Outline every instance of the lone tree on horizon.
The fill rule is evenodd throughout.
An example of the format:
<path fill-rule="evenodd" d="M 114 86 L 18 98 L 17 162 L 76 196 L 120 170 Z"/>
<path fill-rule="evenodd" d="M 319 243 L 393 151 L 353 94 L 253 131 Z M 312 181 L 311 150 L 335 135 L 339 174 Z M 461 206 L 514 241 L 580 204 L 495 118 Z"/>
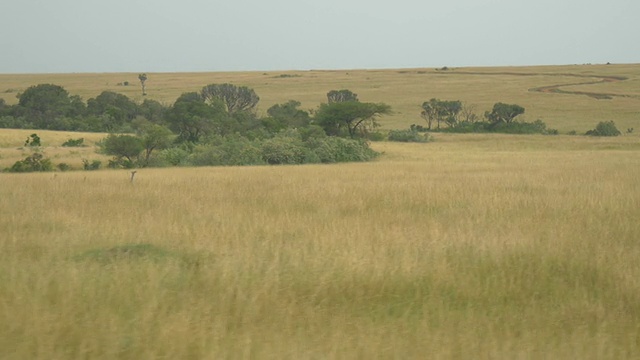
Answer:
<path fill-rule="evenodd" d="M 142 95 L 144 96 L 148 95 L 146 93 L 146 91 L 145 83 L 147 79 L 147 74 L 145 73 L 140 73 L 138 77 L 141 83 L 142 91 Z"/>

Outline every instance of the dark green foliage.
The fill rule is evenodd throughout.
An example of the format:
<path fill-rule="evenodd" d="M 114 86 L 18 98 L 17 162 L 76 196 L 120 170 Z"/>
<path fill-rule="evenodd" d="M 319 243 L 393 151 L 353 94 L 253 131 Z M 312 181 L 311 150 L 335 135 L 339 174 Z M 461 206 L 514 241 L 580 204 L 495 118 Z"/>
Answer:
<path fill-rule="evenodd" d="M 37 147 L 41 146 L 41 140 L 39 136 L 37 134 L 33 133 L 27 139 L 24 144 L 24 146 Z"/>
<path fill-rule="evenodd" d="M 410 130 L 418 132 L 425 132 L 429 130 L 429 129 L 421 125 L 413 124 L 411 125 L 410 126 Z"/>
<path fill-rule="evenodd" d="M 559 133 L 556 129 L 547 129 L 546 125 L 542 120 L 537 120 L 533 123 L 525 122 L 520 122 L 516 121 L 508 123 L 501 122 L 497 123 L 487 122 L 460 122 L 454 127 L 441 129 L 442 132 L 457 133 L 495 133 L 518 134 L 533 134 L 554 135 Z"/>
<path fill-rule="evenodd" d="M 246 138 L 239 136 L 229 136 L 227 137 L 219 137 L 210 140 L 209 144 L 197 146 L 188 161 L 190 165 L 199 166 L 220 166 L 243 165 L 257 165 L 264 164 L 261 154 L 259 143 L 253 142 Z"/>
<path fill-rule="evenodd" d="M 363 103 L 355 101 L 349 101 L 345 102 L 337 102 L 325 104 L 321 104 L 315 115 L 315 123 L 323 128 L 328 136 L 343 136 L 347 135 L 353 138 L 364 135 L 371 130 L 379 126 L 376 120 L 378 116 L 391 113 L 391 109 L 389 105 L 382 103 Z"/>
<path fill-rule="evenodd" d="M 5 169 L 5 171 L 10 172 L 15 172 L 19 173 L 26 172 L 44 172 L 53 170 L 53 165 L 50 159 L 44 157 L 43 153 L 35 152 L 24 159 L 13 164 L 14 165 L 10 168 Z"/>
<path fill-rule="evenodd" d="M 100 169 L 102 162 L 99 160 L 94 160 L 90 161 L 86 159 L 84 159 L 82 160 L 83 164 L 83 169 L 87 171 L 91 171 Z"/>
<path fill-rule="evenodd" d="M 148 120 L 154 123 L 161 123 L 163 120 L 168 108 L 159 102 L 155 100 L 145 99 L 139 107 L 139 114 Z"/>
<path fill-rule="evenodd" d="M 64 147 L 81 147 L 86 145 L 83 145 L 84 139 L 85 138 L 80 138 L 78 139 L 70 139 L 66 141 L 61 145 Z"/>
<path fill-rule="evenodd" d="M 313 132 L 313 136 L 309 136 L 309 132 L 303 135 L 304 129 L 289 129 L 278 134 L 272 138 L 264 140 L 258 139 L 251 140 L 239 135 L 211 138 L 207 144 L 196 146 L 186 162 L 187 165 L 200 166 L 258 165 L 269 164 L 291 164 L 324 163 L 367 161 L 375 158 L 378 154 L 369 147 L 366 141 L 346 139 L 326 136 L 323 131 L 319 133 Z M 180 164 L 185 164 L 183 151 L 168 149 L 159 153 L 159 157 L 167 158 L 177 151 Z"/>
<path fill-rule="evenodd" d="M 124 124 L 133 120 L 140 111 L 138 105 L 126 96 L 121 94 L 110 91 L 104 91 L 95 98 L 89 99 L 87 103 L 87 111 L 89 115 L 96 115 L 94 116 L 107 115 L 113 120 L 104 125 L 107 131 L 112 131 L 119 130 Z"/>
<path fill-rule="evenodd" d="M 0 128 L 15 129 L 34 129 L 38 127 L 31 122 L 25 117 L 16 117 L 8 115 L 6 116 L 0 116 Z"/>
<path fill-rule="evenodd" d="M 120 167 L 125 168 L 130 168 L 134 167 L 137 159 L 141 152 L 143 151 L 144 147 L 142 140 L 137 137 L 129 135 L 125 135 L 109 134 L 99 145 L 103 153 L 114 156 L 113 160 L 109 162 L 109 167 L 116 168 Z"/>
<path fill-rule="evenodd" d="M 224 104 L 220 101 L 213 101 L 206 103 L 203 97 L 199 93 L 193 92 L 188 93 L 184 93 L 179 97 L 171 108 L 167 111 L 166 118 L 171 129 L 178 134 L 178 139 L 183 142 L 192 142 L 196 143 L 200 141 L 202 137 L 212 134 L 224 135 L 233 132 L 236 123 L 225 111 Z"/>
<path fill-rule="evenodd" d="M 363 140 L 348 139 L 337 137 L 328 136 L 323 138 L 315 138 L 308 141 L 307 145 L 313 152 L 321 163 L 354 162 L 359 162 L 374 160 L 379 154 L 370 148 L 367 142 Z"/>
<path fill-rule="evenodd" d="M 22 117 L 29 118 L 37 128 L 48 129 L 49 125 L 56 117 L 65 116 L 75 116 L 82 115 L 85 110 L 84 104 L 80 98 L 76 96 L 69 96 L 68 92 L 60 86 L 51 84 L 39 84 L 41 85 L 31 86 L 21 94 L 18 95 L 19 102 L 13 112 L 14 117 Z"/>
<path fill-rule="evenodd" d="M 261 148 L 262 158 L 267 164 L 300 164 L 305 163 L 308 151 L 299 135 L 291 134 L 287 134 L 285 135 L 277 136 L 272 139 L 267 140 L 263 143 Z"/>
<path fill-rule="evenodd" d="M 606 121 L 604 122 L 599 122 L 595 129 L 587 131 L 586 135 L 595 136 L 618 136 L 622 134 L 617 128 L 613 121 Z"/>
<path fill-rule="evenodd" d="M 243 111 L 252 111 L 256 106 L 260 99 L 253 89 L 243 86 L 238 87 L 232 84 L 224 83 L 226 84 L 211 84 L 203 87 L 200 94 L 206 103 L 211 103 L 217 101 L 222 101 L 228 113 L 232 114 Z"/>
<path fill-rule="evenodd" d="M 491 122 L 495 124 L 500 123 L 510 123 L 514 121 L 515 117 L 524 113 L 525 109 L 519 105 L 513 104 L 507 104 L 498 102 L 500 103 L 495 103 L 491 112 L 485 112 L 485 117 Z"/>
<path fill-rule="evenodd" d="M 379 154 L 370 148 L 365 140 L 355 140 L 332 137 L 328 137 L 323 140 L 326 144 L 330 145 L 335 155 L 336 162 L 360 162 L 369 161 L 375 159 Z"/>
<path fill-rule="evenodd" d="M 342 90 L 333 90 L 327 93 L 328 103 L 349 102 L 359 102 L 357 95 L 349 90 L 344 89 Z"/>
<path fill-rule="evenodd" d="M 148 166 L 164 167 L 165 166 L 179 166 L 188 164 L 188 159 L 190 152 L 182 148 L 178 147 L 173 147 L 159 151 L 157 155 L 153 158 L 151 160 Z"/>
<path fill-rule="evenodd" d="M 286 103 L 274 105 L 267 110 L 268 118 L 262 119 L 262 123 L 265 128 L 272 133 L 276 133 L 287 128 L 300 128 L 305 127 L 309 124 L 311 120 L 308 112 L 298 109 L 301 104 L 299 101 L 291 100 Z"/>
<path fill-rule="evenodd" d="M 439 130 L 442 121 L 451 127 L 455 126 L 458 121 L 458 116 L 463 107 L 461 102 L 457 100 L 455 101 L 449 101 L 432 98 L 429 101 L 422 104 L 422 109 L 421 116 L 427 121 L 428 129 L 431 129 L 434 121 L 437 123 L 437 127 Z"/>
<path fill-rule="evenodd" d="M 55 166 L 61 171 L 68 171 L 72 169 L 71 166 L 65 163 L 59 163 L 59 164 Z"/>
<path fill-rule="evenodd" d="M 377 131 L 373 132 L 370 132 L 366 134 L 366 139 L 370 141 L 383 141 L 386 139 L 386 135 L 383 132 Z"/>
<path fill-rule="evenodd" d="M 410 129 L 408 130 L 393 130 L 389 132 L 388 136 L 388 140 L 396 142 L 414 142 L 425 143 L 429 141 L 430 136 L 427 134 L 422 134 L 416 130 Z"/>
<path fill-rule="evenodd" d="M 161 125 L 155 124 L 143 118 L 137 123 L 138 129 L 137 133 L 142 143 L 144 150 L 144 155 L 143 159 L 144 165 L 148 164 L 154 150 L 161 150 L 169 147 L 173 141 L 174 135 L 169 129 Z"/>

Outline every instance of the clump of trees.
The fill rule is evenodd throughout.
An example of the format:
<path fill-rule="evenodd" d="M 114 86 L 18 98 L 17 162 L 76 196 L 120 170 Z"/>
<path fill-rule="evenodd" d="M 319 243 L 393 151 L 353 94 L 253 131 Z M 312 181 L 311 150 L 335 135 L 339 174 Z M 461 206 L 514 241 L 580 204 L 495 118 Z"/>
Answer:
<path fill-rule="evenodd" d="M 205 85 L 200 91 L 184 93 L 170 106 L 149 99 L 136 103 L 124 95 L 110 91 L 105 91 L 85 102 L 77 96 L 72 96 L 61 86 L 50 84 L 32 86 L 18 96 L 19 102 L 15 106 L 0 105 L 0 127 L 25 128 L 73 131 L 109 132 L 108 136 L 98 143 L 99 151 L 112 157 L 107 166 L 115 168 L 130 168 L 150 166 L 175 166 L 326 163 L 349 161 L 366 161 L 375 158 L 377 153 L 370 149 L 367 139 L 368 134 L 379 125 L 378 118 L 391 112 L 390 107 L 382 103 L 360 102 L 356 94 L 346 89 L 328 91 L 326 103 L 322 104 L 313 112 L 300 109 L 301 103 L 294 100 L 271 106 L 264 116 L 259 116 L 256 110 L 260 99 L 254 90 L 247 87 L 225 83 Z M 82 146 L 83 139 L 65 141 L 64 146 Z M 97 163 L 90 163 L 87 159 L 84 170 L 95 170 L 101 166 Z M 139 78 L 144 91 L 145 74 L 140 74 Z M 69 166 L 65 164 L 60 169 L 68 170 Z M 16 165 L 16 169 L 23 169 L 24 165 Z"/>
<path fill-rule="evenodd" d="M 557 130 L 547 128 L 545 123 L 539 120 L 533 122 L 517 121 L 518 116 L 524 114 L 525 109 L 517 104 L 495 103 L 491 111 L 486 111 L 482 118 L 475 113 L 475 106 L 465 104 L 458 100 L 442 100 L 433 98 L 422 104 L 421 116 L 427 123 L 426 127 L 414 124 L 411 129 L 415 131 L 437 131 L 463 133 L 473 133 L 492 132 L 518 134 L 558 134 Z"/>

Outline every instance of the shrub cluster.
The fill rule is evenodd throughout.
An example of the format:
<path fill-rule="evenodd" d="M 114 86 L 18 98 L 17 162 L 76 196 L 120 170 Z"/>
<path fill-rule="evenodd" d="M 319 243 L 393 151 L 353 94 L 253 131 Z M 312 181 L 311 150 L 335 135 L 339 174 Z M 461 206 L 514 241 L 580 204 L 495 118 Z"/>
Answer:
<path fill-rule="evenodd" d="M 590 130 L 586 132 L 586 135 L 595 136 L 618 136 L 622 134 L 617 128 L 613 121 L 606 121 L 604 122 L 599 122 L 595 129 Z"/>
<path fill-rule="evenodd" d="M 64 147 L 80 147 L 84 146 L 84 138 L 81 138 L 77 139 L 70 139 L 66 141 L 61 145 Z"/>
<path fill-rule="evenodd" d="M 389 132 L 388 137 L 388 141 L 401 142 L 413 142 L 424 143 L 430 141 L 430 135 L 426 133 L 420 133 L 413 125 L 410 129 L 406 130 L 393 130 Z"/>
<path fill-rule="evenodd" d="M 24 159 L 16 162 L 9 168 L 5 169 L 6 172 L 13 172 L 17 173 L 30 172 L 38 172 L 53 171 L 53 165 L 50 159 L 44 157 L 44 155 L 40 152 L 35 152 Z"/>
<path fill-rule="evenodd" d="M 371 160 L 378 156 L 378 153 L 371 149 L 367 142 L 363 140 L 324 136 L 314 136 L 303 138 L 303 134 L 309 135 L 296 129 L 292 129 L 284 131 L 269 139 L 249 139 L 238 135 L 212 138 L 205 144 L 197 145 L 190 154 L 185 150 L 173 148 L 159 152 L 154 165 L 159 166 L 180 165 L 203 166 L 259 165 L 270 164 L 275 165 L 300 164 L 350 162 Z"/>

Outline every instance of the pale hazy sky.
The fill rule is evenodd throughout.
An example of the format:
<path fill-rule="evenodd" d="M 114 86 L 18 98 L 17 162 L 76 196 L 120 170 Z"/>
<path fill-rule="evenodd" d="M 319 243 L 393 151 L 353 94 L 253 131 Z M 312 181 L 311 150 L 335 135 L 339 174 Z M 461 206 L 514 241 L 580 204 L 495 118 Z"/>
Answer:
<path fill-rule="evenodd" d="M 344 69 L 570 64 L 595 63 L 640 63 L 640 0 L 322 0 L 0 0 L 0 73 L 133 72 L 169 72 L 202 71 Z"/>

